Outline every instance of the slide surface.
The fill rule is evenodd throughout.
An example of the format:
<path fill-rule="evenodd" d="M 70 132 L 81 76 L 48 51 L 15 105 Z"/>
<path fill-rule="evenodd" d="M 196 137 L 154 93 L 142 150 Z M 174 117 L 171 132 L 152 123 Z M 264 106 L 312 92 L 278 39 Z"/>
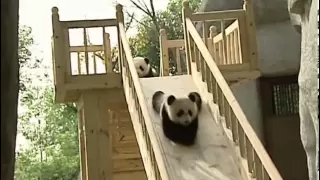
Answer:
<path fill-rule="evenodd" d="M 158 142 L 160 146 L 162 154 L 169 177 L 175 180 L 240 180 L 242 179 L 234 157 L 234 149 L 228 144 L 228 139 L 224 133 L 222 127 L 216 123 L 214 117 L 204 103 L 203 108 L 199 116 L 199 129 L 196 144 L 191 147 L 185 147 L 175 144 L 170 141 L 163 135 L 160 116 L 152 110 L 151 102 L 152 96 L 154 92 L 161 90 L 166 93 L 174 94 L 177 97 L 182 96 L 186 96 L 189 92 L 198 90 L 190 75 L 182 75 L 180 76 L 173 76 L 149 78 L 142 78 L 140 81 L 147 105 L 149 113 L 153 122 L 153 127 L 156 133 Z"/>

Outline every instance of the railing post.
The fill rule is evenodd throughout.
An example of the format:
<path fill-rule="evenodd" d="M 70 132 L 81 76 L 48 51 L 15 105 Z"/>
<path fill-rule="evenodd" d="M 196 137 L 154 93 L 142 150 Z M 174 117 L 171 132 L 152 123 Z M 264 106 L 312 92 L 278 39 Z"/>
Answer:
<path fill-rule="evenodd" d="M 111 54 L 111 49 L 110 38 L 110 34 L 108 33 L 104 33 L 103 36 L 104 52 L 105 59 L 106 73 L 111 73 L 113 69 L 112 70 Z"/>
<path fill-rule="evenodd" d="M 244 0 L 244 3 L 243 8 L 245 11 L 245 16 L 247 31 L 246 30 L 248 41 L 249 49 L 250 67 L 251 70 L 256 70 L 260 69 L 259 67 L 257 47 L 256 30 L 256 26 L 254 18 L 253 6 L 251 0 Z"/>
<path fill-rule="evenodd" d="M 116 7 L 116 14 L 117 24 L 118 22 L 117 27 L 118 43 L 118 59 L 119 69 L 120 73 L 122 73 L 123 63 L 123 49 L 121 40 L 120 36 L 119 25 L 120 22 L 124 23 L 123 8 L 121 4 L 117 4 Z"/>
<path fill-rule="evenodd" d="M 214 26 L 210 26 L 209 32 L 210 31 L 208 46 L 209 51 L 214 60 L 216 61 L 216 50 L 214 40 L 214 38 L 217 34 L 217 28 Z"/>
<path fill-rule="evenodd" d="M 186 56 L 187 74 L 191 74 L 191 49 L 190 38 L 186 23 L 186 18 L 190 17 L 192 14 L 191 10 L 189 6 L 189 2 L 186 0 L 184 0 L 183 3 L 182 17 L 183 19 L 184 37 L 185 47 Z"/>
<path fill-rule="evenodd" d="M 53 7 L 52 10 L 52 24 L 53 38 L 52 36 L 53 45 L 52 43 L 53 49 L 53 62 L 54 80 L 55 86 L 63 86 L 65 81 L 65 74 L 66 66 L 65 68 L 64 50 L 62 49 L 63 45 L 63 37 L 62 28 L 60 22 L 59 14 L 59 10 L 57 7 Z"/>
<path fill-rule="evenodd" d="M 167 37 L 165 29 L 161 29 L 160 32 L 159 40 L 160 46 L 160 76 L 168 76 L 169 74 L 169 58 L 167 44 Z"/>
<path fill-rule="evenodd" d="M 180 48 L 177 47 L 173 49 L 175 49 L 176 64 L 176 74 L 182 75 L 183 73 L 182 74 L 181 59 L 180 52 Z"/>

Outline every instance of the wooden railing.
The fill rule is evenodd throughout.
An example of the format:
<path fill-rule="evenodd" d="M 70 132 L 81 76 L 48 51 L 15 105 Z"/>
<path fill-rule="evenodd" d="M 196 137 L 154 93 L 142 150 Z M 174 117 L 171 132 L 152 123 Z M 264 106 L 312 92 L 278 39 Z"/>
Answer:
<path fill-rule="evenodd" d="M 237 19 L 241 22 L 245 22 L 244 19 L 238 19 L 253 15 L 245 11 L 251 6 L 247 0 L 244 5 L 245 10 L 235 10 L 232 12 L 206 13 L 204 18 L 198 14 L 192 17 L 188 2 L 184 0 L 183 5 L 183 14 L 185 41 L 189 71 L 192 75 L 201 90 L 202 94 L 206 94 L 219 108 L 220 115 L 224 117 L 224 121 L 226 133 L 231 132 L 231 137 L 229 136 L 239 149 L 239 155 L 241 156 L 245 163 L 240 165 L 245 169 L 248 178 L 255 178 L 258 180 L 265 180 L 269 179 L 276 180 L 282 180 L 281 176 L 272 161 L 261 142 L 254 131 L 239 104 L 226 81 L 221 72 L 216 62 L 210 52 L 207 48 L 205 43 L 198 33 L 192 21 L 192 20 L 215 19 Z M 215 108 L 211 102 L 209 104 L 212 110 Z M 250 19 L 245 20 L 250 22 Z"/>
<path fill-rule="evenodd" d="M 172 71 L 175 72 L 174 75 L 178 75 L 187 74 L 186 56 L 185 51 L 184 43 L 184 39 L 179 39 L 169 40 L 166 33 L 165 29 L 161 29 L 160 32 L 159 42 L 160 44 L 160 71 L 160 75 L 163 76 L 168 76 Z M 214 35 L 216 35 L 215 27 L 211 27 L 213 28 L 210 28 L 210 36 L 208 39 L 208 48 L 209 50 L 213 49 L 213 39 Z"/>
<path fill-rule="evenodd" d="M 242 49 L 240 38 L 241 40 L 240 31 L 239 20 L 235 20 L 231 25 L 226 28 L 225 30 L 223 26 L 222 27 L 222 32 L 218 34 L 216 34 L 216 28 L 212 27 L 211 28 L 212 38 L 213 44 L 212 48 L 208 49 L 212 51 L 211 54 L 215 60 L 215 62 L 219 65 L 228 65 L 239 64 L 243 64 L 243 57 L 245 57 L 242 53 Z M 226 68 L 229 66 L 225 66 Z"/>
<path fill-rule="evenodd" d="M 185 74 L 187 73 L 186 69 L 186 65 L 184 47 L 184 39 L 169 40 L 167 37 L 165 29 L 161 29 L 160 32 L 159 40 L 160 46 L 160 76 L 169 76 L 173 71 L 175 75 L 180 75 Z"/>
<path fill-rule="evenodd" d="M 78 75 L 101 74 L 97 70 L 98 65 L 103 66 L 104 71 L 100 72 L 103 73 L 112 72 L 111 52 L 111 48 L 109 36 L 106 32 L 105 28 L 111 26 L 117 26 L 117 19 L 86 20 L 68 21 L 60 21 L 59 13 L 58 12 L 58 8 L 54 7 L 52 10 L 52 16 L 53 36 L 52 38 L 54 71 L 55 75 L 55 82 L 59 84 L 69 77 L 74 75 Z M 103 45 L 93 45 L 89 44 L 88 36 L 87 31 L 90 28 L 101 28 L 101 36 L 103 40 Z M 69 29 L 83 29 L 83 46 L 70 46 L 70 37 Z M 72 62 L 73 55 L 75 55 L 75 60 L 76 61 Z M 98 63 L 97 59 L 100 55 L 100 64 Z"/>
<path fill-rule="evenodd" d="M 161 154 L 159 144 L 157 143 L 156 134 L 155 134 L 148 110 L 138 76 L 134 65 L 132 56 L 128 41 L 126 35 L 123 16 L 122 5 L 118 4 L 116 7 L 117 11 L 118 28 L 119 44 L 119 57 L 124 89 L 126 98 L 132 121 L 135 132 L 144 164 L 145 170 L 149 179 L 164 180 L 169 180 Z"/>
<path fill-rule="evenodd" d="M 258 62 L 257 53 L 256 34 L 255 25 L 253 18 L 252 8 L 248 7 L 248 0 L 245 0 L 246 3 L 244 3 L 243 9 L 234 10 L 218 11 L 198 13 L 193 13 L 190 8 L 187 7 L 185 10 L 185 14 L 189 17 L 192 22 L 202 22 L 202 37 L 208 37 L 208 22 L 212 21 L 216 23 L 220 24 L 219 34 L 217 34 L 217 29 L 211 26 L 210 39 L 204 42 L 208 48 L 215 61 L 219 67 L 223 71 L 252 71 L 259 70 L 259 66 Z M 225 25 L 227 21 L 233 21 L 233 23 L 226 28 Z"/>
<path fill-rule="evenodd" d="M 186 12 L 191 20 L 195 22 L 201 21 L 203 26 L 202 38 L 211 55 L 221 71 L 224 73 L 231 72 L 237 72 L 245 74 L 251 71 L 259 71 L 259 67 L 257 55 L 257 48 L 255 34 L 255 26 L 250 19 L 246 18 L 246 15 L 252 11 L 244 6 L 244 9 L 212 12 L 196 13 L 191 12 L 191 9 L 186 9 Z M 161 70 L 164 71 L 165 76 L 172 67 L 172 63 L 179 75 L 185 72 L 180 72 L 184 67 L 178 66 L 186 57 L 170 57 L 169 51 L 172 49 L 184 49 L 185 45 L 183 39 L 168 40 L 164 30 L 160 30 L 160 46 Z M 217 29 L 214 25 L 209 28 L 207 26 L 210 21 L 220 22 L 219 34 L 217 33 Z M 233 23 L 226 28 L 225 25 L 227 21 L 233 21 Z M 258 73 L 252 74 L 253 78 L 259 76 Z M 169 59 L 171 60 L 170 63 L 169 65 Z M 234 79 L 231 76 L 230 79 Z"/>
<path fill-rule="evenodd" d="M 109 33 L 105 33 L 104 35 L 104 45 L 97 45 L 79 46 L 70 46 L 71 63 L 72 75 L 78 75 L 99 74 L 106 73 L 107 71 L 111 72 L 112 71 L 106 68 L 108 67 L 112 67 L 111 62 L 111 52 L 110 37 Z M 105 59 L 107 59 L 107 66 L 105 63 Z M 106 49 L 104 46 L 105 45 Z"/>
<path fill-rule="evenodd" d="M 81 94 L 80 90 L 95 89 L 100 89 L 122 87 L 121 76 L 113 71 L 111 56 L 111 48 L 109 35 L 106 31 L 106 28 L 112 26 L 117 27 L 117 19 L 86 20 L 70 21 L 61 21 L 59 15 L 57 7 L 52 7 L 52 26 L 53 30 L 52 43 L 54 83 L 56 91 L 55 94 L 55 100 L 58 102 L 73 102 L 77 101 Z M 101 33 L 95 34 L 100 36 L 103 42 L 99 44 L 92 45 L 89 40 L 89 36 L 86 30 L 90 30 L 93 28 L 100 30 L 101 28 Z M 74 34 L 70 31 L 75 29 L 83 31 L 82 32 L 77 39 L 83 39 L 83 45 L 77 46 L 71 46 L 70 40 Z"/>

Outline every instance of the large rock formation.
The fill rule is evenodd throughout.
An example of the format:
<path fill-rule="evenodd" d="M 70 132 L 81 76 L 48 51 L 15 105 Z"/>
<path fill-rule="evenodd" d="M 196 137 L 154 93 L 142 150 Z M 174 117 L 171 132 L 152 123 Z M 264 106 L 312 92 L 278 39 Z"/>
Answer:
<path fill-rule="evenodd" d="M 318 78 L 319 58 L 318 49 L 319 47 L 317 42 L 318 38 L 318 22 L 317 18 L 318 14 L 318 0 L 288 0 L 288 7 L 294 25 L 301 25 L 301 59 L 299 76 L 298 80 L 299 86 L 299 103 L 300 125 L 300 132 L 302 143 L 306 152 L 307 157 L 309 180 L 319 180 L 319 164 L 318 160 L 319 152 L 319 130 L 318 107 L 318 92 L 319 82 Z"/>
<path fill-rule="evenodd" d="M 17 115 L 18 93 L 19 86 L 18 59 L 17 53 L 18 47 L 18 14 L 19 0 L 1 0 L 1 180 L 13 180 L 14 174 L 16 136 L 17 128 Z"/>

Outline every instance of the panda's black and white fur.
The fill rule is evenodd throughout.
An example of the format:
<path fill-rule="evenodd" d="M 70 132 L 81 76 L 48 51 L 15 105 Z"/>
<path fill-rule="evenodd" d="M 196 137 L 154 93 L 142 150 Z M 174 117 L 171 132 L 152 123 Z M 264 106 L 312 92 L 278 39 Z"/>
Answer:
<path fill-rule="evenodd" d="M 158 91 L 153 94 L 152 101 L 152 106 L 155 111 L 160 115 L 162 122 L 162 126 L 164 134 L 167 138 L 176 143 L 181 145 L 190 146 L 194 144 L 196 139 L 198 128 L 198 116 L 202 108 L 202 100 L 200 96 L 197 92 L 193 92 L 189 93 L 187 97 L 183 98 L 177 98 L 173 95 L 166 95 L 163 91 Z"/>
<path fill-rule="evenodd" d="M 140 57 L 135 57 L 134 59 L 133 57 L 134 64 L 139 77 L 140 78 L 152 77 L 156 77 L 156 73 L 157 74 L 154 68 L 153 69 L 148 58 Z"/>

